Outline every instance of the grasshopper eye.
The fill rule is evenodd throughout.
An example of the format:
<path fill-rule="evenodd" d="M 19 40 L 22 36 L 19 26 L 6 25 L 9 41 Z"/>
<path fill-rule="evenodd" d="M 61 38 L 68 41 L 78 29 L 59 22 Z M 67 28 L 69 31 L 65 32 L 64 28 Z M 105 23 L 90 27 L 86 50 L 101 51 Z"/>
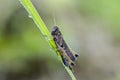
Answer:
<path fill-rule="evenodd" d="M 53 35 L 57 35 L 59 32 L 59 28 L 56 26 L 54 26 L 51 33 Z"/>
<path fill-rule="evenodd" d="M 56 25 L 55 27 L 54 25 L 53 30 L 55 32 L 59 31 L 59 29 Z"/>
<path fill-rule="evenodd" d="M 52 31 L 51 34 L 54 35 L 55 35 L 55 31 Z"/>

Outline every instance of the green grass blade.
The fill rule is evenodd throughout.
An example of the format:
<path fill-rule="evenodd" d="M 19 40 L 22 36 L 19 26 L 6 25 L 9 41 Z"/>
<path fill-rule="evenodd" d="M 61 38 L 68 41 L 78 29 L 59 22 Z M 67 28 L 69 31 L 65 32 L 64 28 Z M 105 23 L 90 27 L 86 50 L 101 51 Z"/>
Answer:
<path fill-rule="evenodd" d="M 33 20 L 39 29 L 42 33 L 43 36 L 45 36 L 45 38 L 48 42 L 55 52 L 56 52 L 57 48 L 57 47 L 53 39 L 52 39 L 50 31 L 48 29 L 45 24 L 36 10 L 30 0 L 19 0 L 24 7 L 27 11 L 29 13 L 29 17 L 33 19 Z M 57 52 L 59 58 L 62 63 L 69 74 L 71 76 L 72 80 L 77 80 L 70 69 L 63 64 L 62 59 L 59 52 Z"/>

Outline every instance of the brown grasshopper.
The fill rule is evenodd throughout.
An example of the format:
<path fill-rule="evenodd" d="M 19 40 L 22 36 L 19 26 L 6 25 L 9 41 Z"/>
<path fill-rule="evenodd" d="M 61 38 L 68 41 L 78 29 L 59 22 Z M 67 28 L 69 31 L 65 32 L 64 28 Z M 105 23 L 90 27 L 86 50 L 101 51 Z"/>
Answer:
<path fill-rule="evenodd" d="M 64 64 L 64 65 L 68 67 L 72 70 L 72 68 L 75 64 L 76 59 L 79 55 L 71 50 L 70 49 L 67 45 L 64 39 L 63 38 L 62 34 L 58 27 L 56 26 L 54 26 L 51 32 L 52 35 L 55 42 L 57 46 L 58 50 L 59 51 L 62 58 L 62 60 Z"/>

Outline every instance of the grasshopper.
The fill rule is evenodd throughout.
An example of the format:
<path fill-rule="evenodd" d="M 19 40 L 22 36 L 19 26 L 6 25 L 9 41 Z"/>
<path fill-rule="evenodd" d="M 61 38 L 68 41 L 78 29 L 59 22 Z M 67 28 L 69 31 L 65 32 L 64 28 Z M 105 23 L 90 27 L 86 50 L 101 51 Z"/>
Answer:
<path fill-rule="evenodd" d="M 53 36 L 53 40 L 54 40 L 57 46 L 58 51 L 59 51 L 62 58 L 62 60 L 65 66 L 70 67 L 68 68 L 72 70 L 72 68 L 75 64 L 75 62 L 77 58 L 79 55 L 70 49 L 67 45 L 64 39 L 63 38 L 62 34 L 58 27 L 59 26 L 54 26 L 51 32 L 52 36 Z"/>

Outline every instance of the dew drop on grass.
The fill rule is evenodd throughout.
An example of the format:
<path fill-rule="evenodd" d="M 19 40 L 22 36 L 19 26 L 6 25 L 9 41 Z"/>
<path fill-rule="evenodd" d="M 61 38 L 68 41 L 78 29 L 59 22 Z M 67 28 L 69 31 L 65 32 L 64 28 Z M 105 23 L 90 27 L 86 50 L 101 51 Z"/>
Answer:
<path fill-rule="evenodd" d="M 28 17 L 31 18 L 33 17 L 29 14 Z"/>

